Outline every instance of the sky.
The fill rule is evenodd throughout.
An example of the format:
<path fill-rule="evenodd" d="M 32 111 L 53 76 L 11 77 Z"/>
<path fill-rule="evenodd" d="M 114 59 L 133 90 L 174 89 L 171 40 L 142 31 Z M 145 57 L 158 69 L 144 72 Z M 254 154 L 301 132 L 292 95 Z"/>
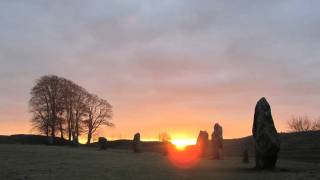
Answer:
<path fill-rule="evenodd" d="M 308 115 L 313 118 L 319 117 L 320 91 L 320 14 L 318 10 L 320 0 L 309 1 L 281 0 L 259 1 L 171 0 L 154 1 L 146 0 L 112 0 L 104 1 L 92 0 L 88 1 L 76 0 L 67 1 L 13 0 L 2 0 L 0 4 L 0 134 L 38 133 L 32 130 L 30 122 L 31 116 L 28 106 L 30 91 L 37 79 L 44 75 L 53 74 L 69 79 L 110 102 L 113 106 L 114 116 L 112 121 L 116 126 L 112 128 L 102 128 L 96 136 L 106 136 L 110 139 L 131 138 L 135 132 L 140 132 L 142 139 L 156 139 L 161 132 L 166 132 L 174 138 L 196 138 L 200 130 L 207 130 L 211 135 L 213 124 L 217 122 L 224 127 L 224 138 L 235 138 L 251 135 L 255 103 L 262 97 L 266 97 L 271 106 L 276 127 L 279 132 L 288 131 L 286 123 L 292 116 Z"/>

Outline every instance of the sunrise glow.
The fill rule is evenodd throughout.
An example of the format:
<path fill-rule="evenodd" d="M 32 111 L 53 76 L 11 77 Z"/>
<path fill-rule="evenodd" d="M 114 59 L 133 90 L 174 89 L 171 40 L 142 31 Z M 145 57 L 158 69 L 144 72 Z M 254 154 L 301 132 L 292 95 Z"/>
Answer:
<path fill-rule="evenodd" d="M 196 140 L 192 139 L 175 139 L 171 140 L 171 143 L 174 144 L 177 150 L 184 150 L 187 146 L 191 145 L 195 145 L 196 144 Z"/>
<path fill-rule="evenodd" d="M 168 146 L 168 157 L 170 161 L 172 164 L 173 165 L 179 168 L 186 169 L 191 168 L 197 165 L 199 161 L 200 154 L 200 150 L 198 147 L 194 146 L 187 146 L 192 144 L 186 144 L 186 142 L 180 141 L 175 141 L 180 143 L 177 144 L 179 145 L 172 146 Z M 190 141 L 189 141 L 190 143 L 192 142 Z"/>

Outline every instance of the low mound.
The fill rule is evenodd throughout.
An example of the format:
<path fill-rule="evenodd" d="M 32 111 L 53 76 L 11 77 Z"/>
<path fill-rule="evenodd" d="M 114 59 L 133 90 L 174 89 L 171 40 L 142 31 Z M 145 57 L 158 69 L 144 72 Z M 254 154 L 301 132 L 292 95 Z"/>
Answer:
<path fill-rule="evenodd" d="M 294 160 L 320 163 L 320 131 L 311 131 L 309 132 L 283 133 L 280 133 L 279 136 L 281 141 L 281 145 L 280 149 L 279 158 L 284 159 Z M 250 156 L 254 156 L 254 144 L 252 136 L 236 139 L 230 139 L 224 140 L 224 152 L 226 156 L 241 156 L 244 149 L 247 147 L 249 152 Z"/>
<path fill-rule="evenodd" d="M 18 135 L 4 136 L 0 136 L 0 144 L 47 144 L 48 142 L 48 138 L 45 136 L 38 135 L 20 134 L 16 134 Z M 61 145 L 68 144 L 68 141 L 57 137 L 55 139 L 55 144 L 57 145 Z"/>
<path fill-rule="evenodd" d="M 279 135 L 281 142 L 281 146 L 279 156 L 280 159 L 286 159 L 291 160 L 311 162 L 320 163 L 320 131 L 313 131 L 311 132 L 285 133 L 280 133 Z M 234 139 L 225 139 L 223 143 L 225 156 L 241 156 L 245 148 L 247 148 L 250 156 L 253 157 L 254 155 L 254 144 L 252 136 L 242 138 Z M 47 137 L 38 135 L 29 135 L 19 134 L 21 135 L 0 136 L 0 144 L 47 144 Z M 161 142 L 142 142 L 142 148 L 144 151 L 161 152 L 165 152 L 166 145 Z M 132 149 L 132 140 L 116 140 L 114 141 L 108 141 L 107 144 L 108 148 L 117 149 Z M 56 138 L 55 141 L 57 145 L 64 145 L 69 144 L 68 141 L 60 138 Z M 88 146 L 96 147 L 97 143 L 93 143 Z"/>

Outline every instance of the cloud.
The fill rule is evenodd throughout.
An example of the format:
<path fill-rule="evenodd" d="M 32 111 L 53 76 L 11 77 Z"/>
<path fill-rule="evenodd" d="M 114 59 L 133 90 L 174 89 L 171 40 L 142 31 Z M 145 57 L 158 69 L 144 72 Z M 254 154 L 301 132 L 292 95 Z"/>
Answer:
<path fill-rule="evenodd" d="M 281 124 L 298 109 L 300 113 L 318 115 L 315 107 L 319 106 L 319 97 L 317 92 L 320 86 L 319 62 L 319 24 L 318 1 L 269 1 L 263 2 L 241 1 L 234 2 L 216 1 L 177 1 L 168 0 L 155 2 L 147 1 L 131 1 L 59 1 L 49 2 L 27 1 L 0 1 L 0 90 L 1 108 L 0 119 L 27 119 L 27 104 L 29 93 L 35 79 L 45 74 L 56 74 L 71 79 L 89 90 L 111 101 L 116 109 L 119 131 L 125 131 L 123 125 L 131 122 L 130 117 L 135 113 L 153 116 L 154 110 L 144 108 L 143 103 L 165 110 L 170 108 L 182 116 L 174 115 L 176 119 L 186 119 L 193 123 L 195 117 L 184 117 L 185 106 L 196 108 L 195 113 L 207 118 L 200 122 L 202 126 L 209 119 L 210 114 L 222 112 L 218 118 L 225 118 L 226 123 L 237 123 L 253 114 L 250 108 L 260 96 L 269 96 L 279 111 L 274 113 L 281 119 Z M 243 114 L 237 113 L 238 119 L 228 118 L 227 111 L 234 108 L 240 109 Z M 23 117 L 11 112 L 17 107 L 26 109 Z M 144 120 L 139 121 L 139 117 L 134 115 L 135 126 L 142 126 Z M 157 124 L 162 122 L 158 117 L 144 117 Z M 249 127 L 236 135 L 250 134 Z"/>

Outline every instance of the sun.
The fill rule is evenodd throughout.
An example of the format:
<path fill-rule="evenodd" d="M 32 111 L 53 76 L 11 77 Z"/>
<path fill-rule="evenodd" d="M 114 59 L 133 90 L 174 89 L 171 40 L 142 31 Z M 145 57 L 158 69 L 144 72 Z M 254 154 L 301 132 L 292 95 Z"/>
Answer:
<path fill-rule="evenodd" d="M 196 144 L 196 141 L 192 139 L 175 139 L 171 140 L 171 143 L 174 144 L 177 150 L 184 150 L 187 146 Z"/>

